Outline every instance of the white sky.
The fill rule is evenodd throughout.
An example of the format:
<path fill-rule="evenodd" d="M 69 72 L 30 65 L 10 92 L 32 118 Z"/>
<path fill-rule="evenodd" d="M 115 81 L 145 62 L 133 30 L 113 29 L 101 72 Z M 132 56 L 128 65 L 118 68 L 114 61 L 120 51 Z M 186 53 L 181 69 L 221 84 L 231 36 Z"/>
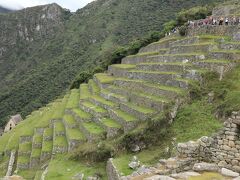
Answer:
<path fill-rule="evenodd" d="M 54 2 L 58 4 L 64 8 L 70 9 L 71 11 L 75 11 L 78 9 L 83 7 L 94 0 L 0 0 L 0 5 L 8 8 L 15 9 L 19 9 L 27 7 L 52 3 Z"/>

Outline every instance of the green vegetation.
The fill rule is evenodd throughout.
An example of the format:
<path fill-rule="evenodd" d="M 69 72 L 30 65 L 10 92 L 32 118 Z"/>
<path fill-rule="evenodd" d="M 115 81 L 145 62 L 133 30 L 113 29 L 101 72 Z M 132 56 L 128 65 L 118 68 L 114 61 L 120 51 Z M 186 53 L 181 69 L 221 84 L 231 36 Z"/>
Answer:
<path fill-rule="evenodd" d="M 46 177 L 46 179 L 57 180 L 65 180 L 70 178 L 68 177 L 72 177 L 80 172 L 84 174 L 85 177 L 92 176 L 96 176 L 96 175 L 100 176 L 103 180 L 107 180 L 106 174 L 105 171 L 106 165 L 103 163 L 96 163 L 92 164 L 86 163 L 80 163 L 77 161 L 69 160 L 66 156 L 62 155 L 57 155 L 57 157 L 50 162 L 48 172 L 49 170 L 49 172 Z M 64 163 L 64 167 L 63 165 Z"/>
<path fill-rule="evenodd" d="M 90 119 L 91 117 L 91 115 L 87 113 L 80 109 L 73 109 L 73 112 L 78 116 L 83 119 Z"/>
<path fill-rule="evenodd" d="M 90 97 L 90 93 L 88 87 L 88 85 L 86 84 L 81 84 L 80 87 L 80 100 L 88 99 Z"/>
<path fill-rule="evenodd" d="M 136 118 L 135 117 L 124 112 L 120 110 L 114 110 L 114 111 L 117 115 L 118 116 L 127 122 L 136 121 Z"/>
<path fill-rule="evenodd" d="M 105 125 L 109 127 L 117 128 L 121 128 L 121 125 L 114 120 L 107 118 L 105 118 L 100 121 Z"/>
<path fill-rule="evenodd" d="M 69 139 L 74 140 L 83 140 L 84 142 L 85 138 L 82 132 L 78 129 L 74 129 L 66 128 L 66 134 Z"/>
<path fill-rule="evenodd" d="M 64 122 L 68 125 L 75 125 L 76 123 L 76 121 L 72 115 L 64 115 L 63 120 L 64 118 Z"/>
<path fill-rule="evenodd" d="M 70 109 L 78 107 L 79 99 L 80 98 L 79 95 L 80 97 L 79 92 L 80 94 L 79 89 L 73 89 L 72 91 L 71 89 L 71 94 L 70 94 L 66 107 L 68 109 Z"/>
<path fill-rule="evenodd" d="M 104 73 L 99 73 L 101 74 L 96 74 L 94 75 L 98 81 L 102 84 L 112 84 L 114 80 L 114 77 Z"/>
<path fill-rule="evenodd" d="M 32 149 L 31 158 L 39 158 L 41 155 L 41 149 L 39 148 L 34 148 Z"/>
<path fill-rule="evenodd" d="M 104 129 L 94 122 L 85 122 L 81 124 L 87 129 L 86 130 L 93 134 L 101 134 L 105 132 Z"/>
<path fill-rule="evenodd" d="M 2 63 L 0 69 L 0 99 L 1 103 L 0 110 L 0 126 L 3 126 L 9 115 L 20 113 L 25 117 L 32 111 L 41 107 L 65 93 L 64 91 L 70 86 L 77 89 L 81 83 L 86 82 L 96 73 L 104 71 L 109 64 L 119 63 L 122 58 L 129 55 L 134 54 L 142 47 L 152 42 L 157 41 L 176 25 L 173 23 L 163 24 L 175 18 L 177 13 L 183 9 L 188 9 L 193 6 L 210 4 L 222 0 L 204 0 L 200 1 L 188 0 L 183 0 L 174 2 L 170 1 L 161 1 L 153 0 L 141 1 L 135 0 L 131 2 L 127 0 L 118 1 L 114 0 L 109 2 L 107 7 L 105 1 L 96 1 L 73 14 L 56 6 L 60 13 L 56 19 L 48 19 L 38 32 L 35 24 L 39 24 L 43 7 L 30 8 L 26 10 L 5 14 L 0 14 L 0 27 L 3 27 L 2 32 L 8 32 L 0 34 L 0 46 L 7 49 L 0 58 Z M 28 35 L 18 36 L 17 31 L 18 24 L 23 24 L 23 29 L 27 28 Z M 5 46 L 9 42 L 13 42 L 13 47 Z M 25 18 L 25 12 L 32 18 Z"/>
<path fill-rule="evenodd" d="M 86 102 L 82 102 L 81 104 L 86 107 L 93 110 L 97 113 L 105 113 L 108 111 L 103 108 L 99 106 L 97 106 L 94 104 L 88 101 L 84 101 Z"/>

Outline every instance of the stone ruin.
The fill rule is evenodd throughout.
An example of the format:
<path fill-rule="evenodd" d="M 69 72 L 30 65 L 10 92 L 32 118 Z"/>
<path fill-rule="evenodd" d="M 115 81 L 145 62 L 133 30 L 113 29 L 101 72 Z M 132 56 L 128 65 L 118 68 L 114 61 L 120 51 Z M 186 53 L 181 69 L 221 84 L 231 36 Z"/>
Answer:
<path fill-rule="evenodd" d="M 236 178 L 238 180 L 240 179 L 240 124 L 240 111 L 238 112 L 233 112 L 231 117 L 224 122 L 224 126 L 218 133 L 214 134 L 210 137 L 205 136 L 201 138 L 196 141 L 191 141 L 184 143 L 180 143 L 176 146 L 177 153 L 176 157 L 172 157 L 168 159 L 163 159 L 159 160 L 159 164 L 154 167 L 147 167 L 143 165 L 130 175 L 128 176 L 121 176 L 121 173 L 119 172 L 114 164 L 112 159 L 109 160 L 107 166 L 108 178 L 111 180 L 129 180 L 133 178 L 137 178 L 149 180 L 153 180 L 161 178 L 168 178 L 172 179 L 182 177 L 187 177 L 201 175 L 198 173 L 205 172 L 212 172 L 221 173 L 223 176 L 228 177 Z"/>
<path fill-rule="evenodd" d="M 228 120 L 224 122 L 224 128 L 217 133 L 210 137 L 203 137 L 196 141 L 191 141 L 186 143 L 182 143 L 178 144 L 177 149 L 179 154 L 178 155 L 179 158 L 188 159 L 192 162 L 191 164 L 198 162 L 208 162 L 217 164 L 219 168 L 227 168 L 240 173 L 240 111 L 238 112 L 233 112 L 231 117 Z"/>

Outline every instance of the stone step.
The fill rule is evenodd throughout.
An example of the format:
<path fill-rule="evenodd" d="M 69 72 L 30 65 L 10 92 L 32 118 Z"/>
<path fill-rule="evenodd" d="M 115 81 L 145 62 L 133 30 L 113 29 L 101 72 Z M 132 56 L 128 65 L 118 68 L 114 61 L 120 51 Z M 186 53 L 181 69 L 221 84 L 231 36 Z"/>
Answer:
<path fill-rule="evenodd" d="M 103 90 L 102 89 L 100 94 L 101 96 L 102 97 L 106 99 L 115 103 L 124 102 L 129 102 L 128 98 L 125 96 L 118 94 L 113 93 L 106 89 Z"/>
<path fill-rule="evenodd" d="M 182 63 L 188 63 L 200 60 L 202 60 L 206 59 L 206 55 L 202 53 L 195 53 L 193 54 L 167 54 L 163 55 L 151 56 L 147 58 L 146 63 L 177 63 L 175 62 Z"/>
<path fill-rule="evenodd" d="M 30 168 L 35 168 L 39 165 L 41 156 L 41 150 L 43 149 L 39 148 L 33 148 L 31 153 L 30 160 L 30 166 L 29 164 Z"/>
<path fill-rule="evenodd" d="M 146 61 L 147 57 L 154 56 L 154 55 L 158 55 L 160 53 L 156 52 L 148 52 L 146 53 L 139 53 L 135 55 L 128 56 L 122 59 L 122 64 L 133 64 L 142 63 Z"/>
<path fill-rule="evenodd" d="M 96 82 L 91 79 L 90 81 L 89 79 L 88 86 L 89 90 L 92 95 L 94 95 L 99 94 L 100 90 L 100 89 L 97 84 Z"/>
<path fill-rule="evenodd" d="M 92 117 L 91 114 L 87 113 L 81 109 L 79 108 L 74 108 L 76 109 L 72 109 L 70 113 L 72 116 L 73 114 L 73 116 L 78 123 L 83 122 L 87 122 L 91 121 Z"/>
<path fill-rule="evenodd" d="M 17 160 L 17 168 L 15 169 L 20 170 L 26 170 L 30 168 L 30 156 L 28 155 L 18 155 Z"/>
<path fill-rule="evenodd" d="M 107 134 L 107 136 L 106 134 L 107 138 L 112 138 L 123 133 L 123 129 L 121 125 L 121 124 L 114 120 L 109 118 L 103 118 L 99 120 L 100 124 L 105 130 Z"/>
<path fill-rule="evenodd" d="M 80 124 L 80 129 L 82 133 L 83 131 L 83 133 L 89 142 L 94 142 L 98 140 L 101 140 L 106 138 L 106 132 L 102 126 L 101 126 L 95 122 L 91 121 L 89 122 L 82 122 L 78 123 Z"/>
<path fill-rule="evenodd" d="M 71 129 L 78 128 L 78 123 L 75 119 L 72 114 L 65 114 L 63 117 L 63 121 L 65 128 Z"/>
<path fill-rule="evenodd" d="M 231 50 L 229 51 L 238 50 L 236 51 L 240 50 L 240 43 L 238 42 L 222 42 L 221 44 L 220 42 L 219 49 L 226 50 Z"/>
<path fill-rule="evenodd" d="M 163 110 L 166 103 L 167 104 L 169 100 L 169 99 L 158 96 L 153 96 L 153 95 L 130 89 L 124 87 L 122 88 L 115 86 L 111 86 L 108 88 L 109 92 L 109 93 L 113 93 L 113 94 L 127 97 L 128 101 L 133 103 L 137 105 L 142 106 L 159 111 Z M 125 103 L 126 101 L 122 102 Z M 120 99 L 119 102 L 121 102 Z"/>
<path fill-rule="evenodd" d="M 107 117 L 108 115 L 107 109 L 106 111 L 104 108 L 103 108 L 94 104 L 89 101 L 82 101 L 84 102 L 80 102 L 80 108 L 86 112 L 90 114 L 95 118 L 100 118 Z"/>
<path fill-rule="evenodd" d="M 136 70 L 145 71 L 158 71 L 167 72 L 171 71 L 178 72 L 185 72 L 185 71 L 190 69 L 192 68 L 192 64 L 190 63 L 174 62 L 176 63 L 141 63 L 137 65 Z"/>
<path fill-rule="evenodd" d="M 231 61 L 235 61 L 239 62 L 240 58 L 240 51 L 238 50 L 239 51 L 233 50 L 213 50 L 215 51 L 210 51 L 208 55 L 208 59 L 225 59 Z"/>
<path fill-rule="evenodd" d="M 134 116 L 138 119 L 143 121 L 147 120 L 152 117 L 152 115 L 156 113 L 156 111 L 152 110 L 152 109 L 141 106 L 131 103 L 120 103 L 120 105 L 119 109 L 129 114 Z"/>
<path fill-rule="evenodd" d="M 127 132 L 131 130 L 135 127 L 136 127 L 137 123 L 138 123 L 138 119 L 135 117 L 125 112 L 118 109 L 108 109 L 110 118 L 115 120 L 120 124 L 122 125 L 124 132 Z"/>
<path fill-rule="evenodd" d="M 105 109 L 116 107 L 118 106 L 117 104 L 113 102 L 108 100 L 109 99 L 106 99 L 99 95 L 93 95 L 95 96 L 91 96 L 89 99 L 89 101 L 96 105 L 97 106 L 99 106 Z"/>
<path fill-rule="evenodd" d="M 213 43 L 222 39 L 226 37 L 221 36 L 205 35 L 201 35 L 199 36 L 194 36 L 188 37 L 174 41 L 175 42 L 170 43 L 170 47 L 174 46 L 183 45 L 197 44 L 202 43 L 211 43 L 209 42 Z"/>
<path fill-rule="evenodd" d="M 97 73 L 99 74 L 95 74 L 93 78 L 93 79 L 100 88 L 102 89 L 107 87 L 113 83 L 115 78 L 112 76 L 108 74 L 104 73 Z"/>
<path fill-rule="evenodd" d="M 170 49 L 169 53 L 172 54 L 178 54 L 185 53 L 183 54 L 190 53 L 194 53 L 192 52 L 197 53 L 208 52 L 210 51 L 218 48 L 217 44 L 211 43 L 198 43 L 198 44 L 182 45 L 176 46 L 172 46 Z"/>
<path fill-rule="evenodd" d="M 208 70 L 216 72 L 220 74 L 224 74 L 229 71 L 234 67 L 235 63 L 233 61 L 232 63 L 227 60 L 218 60 L 215 59 L 211 60 L 206 60 L 195 62 L 193 64 L 198 67 L 201 68 L 208 69 Z"/>
<path fill-rule="evenodd" d="M 88 99 L 91 95 L 91 92 L 89 91 L 88 84 L 81 84 L 80 87 L 80 101 Z"/>
<path fill-rule="evenodd" d="M 155 42 L 154 43 L 147 45 L 149 46 L 144 47 L 139 50 L 139 53 L 152 52 L 159 52 L 159 50 L 169 48 L 169 45 L 174 42 L 180 39 L 182 37 L 178 37 L 178 36 L 176 37 L 166 38 L 159 40 L 161 41 Z"/>
<path fill-rule="evenodd" d="M 79 89 L 73 89 L 72 91 L 71 89 L 70 95 L 67 102 L 65 109 L 70 109 L 78 107 L 80 95 L 80 93 Z"/>
<path fill-rule="evenodd" d="M 153 83 L 148 82 L 143 80 L 135 80 L 119 78 L 120 79 L 115 79 L 117 80 L 113 83 L 118 87 L 120 87 L 124 89 L 130 90 L 134 92 L 139 92 L 152 96 L 156 96 L 153 98 L 159 99 L 165 101 L 169 101 L 166 99 L 173 99 L 177 96 L 183 94 L 183 90 L 182 89 L 164 85 Z M 162 97 L 166 97 L 167 98 L 162 98 Z M 157 98 L 158 97 L 160 98 Z"/>
<path fill-rule="evenodd" d="M 158 72 L 144 71 L 134 70 L 136 71 L 131 71 L 127 72 L 127 76 L 129 79 L 133 79 L 149 81 L 149 82 L 165 84 L 169 81 L 178 77 L 181 77 L 181 74 L 177 72 Z"/>
<path fill-rule="evenodd" d="M 75 149 L 81 144 L 86 141 L 84 134 L 80 131 L 78 122 L 75 120 L 74 116 L 70 115 L 65 115 L 63 118 L 64 120 L 66 135 L 67 140 L 68 144 L 68 152 L 73 150 Z"/>
<path fill-rule="evenodd" d="M 21 156 L 30 156 L 31 155 L 32 147 L 32 142 L 24 142 L 26 143 L 21 143 L 19 144 L 18 155 Z"/>
<path fill-rule="evenodd" d="M 136 68 L 136 66 L 131 64 L 113 64 L 115 65 L 110 65 L 108 68 L 108 73 L 113 76 L 118 77 L 124 77 L 129 70 L 132 70 Z"/>
<path fill-rule="evenodd" d="M 51 128 L 47 128 L 44 130 L 43 139 L 41 153 L 40 162 L 42 163 L 51 158 L 53 146 L 53 129 Z"/>
<path fill-rule="evenodd" d="M 63 122 L 61 121 L 56 121 L 55 123 L 54 121 L 53 132 L 53 153 L 58 153 L 56 154 L 60 153 L 60 154 L 64 153 L 68 151 L 68 145 L 66 137 L 65 127 Z"/>

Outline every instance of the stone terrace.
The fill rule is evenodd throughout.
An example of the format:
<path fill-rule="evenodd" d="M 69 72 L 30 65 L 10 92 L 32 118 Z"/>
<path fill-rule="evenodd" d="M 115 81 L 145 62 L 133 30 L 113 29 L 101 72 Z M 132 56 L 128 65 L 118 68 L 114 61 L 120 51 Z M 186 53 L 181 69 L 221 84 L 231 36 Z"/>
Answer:
<path fill-rule="evenodd" d="M 126 57 L 122 60 L 122 64 L 116 64 L 109 66 L 107 73 L 95 74 L 93 79 L 86 84 L 81 84 L 79 89 L 74 89 L 64 97 L 35 112 L 10 133 L 4 134 L 0 139 L 0 152 L 4 152 L 5 156 L 10 157 L 11 151 L 15 150 L 18 155 L 15 160 L 18 169 L 36 168 L 40 164 L 44 164 L 55 155 L 69 152 L 73 150 L 84 142 L 98 142 L 104 139 L 110 139 L 130 131 L 136 127 L 140 122 L 149 120 L 157 114 L 161 113 L 166 107 L 172 104 L 177 104 L 187 94 L 186 90 L 192 82 L 201 80 L 201 74 L 210 71 L 215 71 L 219 73 L 220 80 L 228 70 L 234 67 L 240 58 L 239 43 L 234 41 L 229 37 L 224 37 L 209 35 L 202 35 L 182 38 L 178 36 L 174 37 L 168 37 L 141 49 L 138 54 Z M 229 51 L 228 44 L 234 44 Z M 29 127 L 27 131 L 21 130 L 25 127 Z M 16 169 L 12 169 L 10 174 Z"/>

